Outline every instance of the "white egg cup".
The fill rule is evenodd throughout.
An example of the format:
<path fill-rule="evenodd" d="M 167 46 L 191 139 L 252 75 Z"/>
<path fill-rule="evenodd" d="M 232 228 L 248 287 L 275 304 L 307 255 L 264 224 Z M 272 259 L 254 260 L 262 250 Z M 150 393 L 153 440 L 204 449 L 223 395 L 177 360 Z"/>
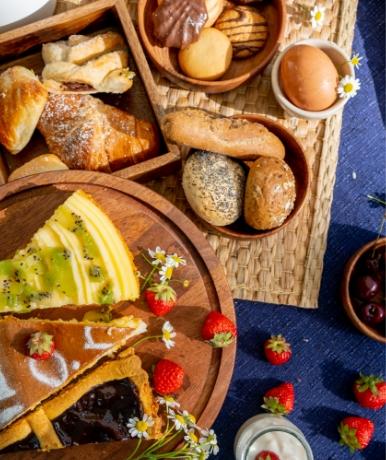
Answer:
<path fill-rule="evenodd" d="M 5 32 L 50 16 L 53 14 L 56 6 L 56 0 L 12 0 L 8 1 L 0 1 L 0 33 Z"/>
<path fill-rule="evenodd" d="M 335 103 L 325 110 L 319 111 L 309 111 L 299 108 L 288 100 L 281 88 L 280 83 L 279 70 L 281 61 L 286 52 L 293 47 L 301 44 L 313 46 L 319 48 L 327 54 L 334 64 L 340 77 L 347 76 L 351 76 L 355 78 L 355 72 L 354 67 L 351 63 L 349 58 L 344 50 L 334 43 L 329 41 L 317 39 L 304 39 L 296 42 L 290 45 L 279 54 L 274 63 L 272 68 L 271 77 L 272 88 L 276 99 L 280 106 L 291 116 L 311 120 L 319 120 L 326 119 L 342 110 L 344 106 L 347 102 L 349 98 L 341 98 L 337 95 Z"/>

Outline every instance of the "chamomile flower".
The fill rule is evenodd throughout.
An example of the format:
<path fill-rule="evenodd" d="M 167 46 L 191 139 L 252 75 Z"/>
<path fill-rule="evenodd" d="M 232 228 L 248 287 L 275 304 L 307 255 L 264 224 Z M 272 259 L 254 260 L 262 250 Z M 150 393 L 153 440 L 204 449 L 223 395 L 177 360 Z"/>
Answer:
<path fill-rule="evenodd" d="M 340 80 L 337 90 L 338 94 L 340 98 L 346 98 L 348 99 L 355 96 L 360 88 L 360 81 L 354 77 L 349 75 L 347 75 Z"/>
<path fill-rule="evenodd" d="M 138 417 L 130 418 L 127 424 L 131 437 L 135 437 L 140 438 L 149 439 L 149 428 L 154 425 L 154 421 L 151 416 L 144 414 L 143 418 L 139 419 Z"/>
<path fill-rule="evenodd" d="M 184 416 L 181 414 L 170 409 L 168 417 L 174 424 L 176 430 L 178 431 L 182 430 L 186 431 L 188 428 L 187 422 Z"/>
<path fill-rule="evenodd" d="M 201 451 L 201 447 L 199 443 L 199 439 L 194 429 L 189 429 L 185 434 L 184 439 L 188 444 L 190 448 L 197 452 L 199 452 Z"/>
<path fill-rule="evenodd" d="M 152 265 L 156 265 L 155 266 L 164 264 L 166 261 L 166 251 L 157 246 L 155 249 L 155 250 L 148 249 L 148 252 L 150 256 L 152 259 Z"/>
<path fill-rule="evenodd" d="M 311 24 L 313 29 L 316 29 L 322 26 L 324 22 L 325 16 L 325 7 L 318 5 L 317 4 L 310 12 L 311 20 Z"/>
<path fill-rule="evenodd" d="M 161 405 L 165 406 L 166 408 L 177 409 L 181 406 L 180 405 L 172 396 L 168 395 L 160 397 L 157 397 L 157 402 Z"/>
<path fill-rule="evenodd" d="M 173 272 L 174 268 L 166 264 L 164 265 L 163 265 L 159 271 L 159 274 L 161 283 L 165 283 L 171 279 L 173 275 Z"/>
<path fill-rule="evenodd" d="M 165 321 L 162 328 L 162 340 L 168 350 L 175 346 L 175 342 L 173 339 L 176 335 L 176 333 L 173 327 L 169 321 Z"/>
<path fill-rule="evenodd" d="M 185 266 L 186 264 L 186 260 L 175 253 L 173 254 L 171 254 L 167 255 L 166 261 L 166 265 L 171 266 L 169 267 L 177 268 L 180 266 Z"/>
<path fill-rule="evenodd" d="M 354 68 L 358 68 L 362 65 L 361 64 L 362 57 L 357 53 L 353 55 L 350 61 Z"/>
<path fill-rule="evenodd" d="M 217 437 L 213 429 L 210 430 L 201 430 L 202 437 L 199 440 L 200 445 L 207 449 L 209 453 L 213 453 L 216 456 L 219 451 L 218 443 L 217 441 Z"/>

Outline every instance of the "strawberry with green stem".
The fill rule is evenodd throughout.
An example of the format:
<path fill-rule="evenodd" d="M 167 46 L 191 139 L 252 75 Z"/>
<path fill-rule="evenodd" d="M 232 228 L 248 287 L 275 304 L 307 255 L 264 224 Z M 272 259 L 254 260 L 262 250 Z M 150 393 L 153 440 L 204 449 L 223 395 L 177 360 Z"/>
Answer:
<path fill-rule="evenodd" d="M 151 311 L 157 316 L 163 316 L 170 312 L 174 307 L 176 303 L 177 296 L 175 291 L 170 285 L 158 283 L 153 285 L 146 289 L 144 293 L 146 301 Z"/>
<path fill-rule="evenodd" d="M 367 447 L 371 440 L 373 436 L 374 430 L 374 425 L 372 421 L 366 418 L 350 416 L 343 419 L 339 425 L 338 429 L 340 436 L 340 444 L 348 447 L 351 453 L 353 453 L 358 450 L 361 450 Z"/>
<path fill-rule="evenodd" d="M 203 339 L 209 343 L 215 348 L 221 348 L 225 347 L 229 345 L 233 342 L 237 335 L 237 330 L 235 324 L 231 320 L 221 313 L 216 311 L 211 311 L 207 316 L 202 327 L 201 331 L 201 335 Z"/>
<path fill-rule="evenodd" d="M 286 341 L 285 337 L 280 334 L 278 335 L 272 335 L 269 339 L 265 341 L 264 346 L 264 351 L 266 358 L 268 362 L 274 365 L 281 365 L 289 361 L 292 355 L 291 345 Z"/>
<path fill-rule="evenodd" d="M 369 375 L 367 376 L 361 373 L 360 374 L 359 378 L 355 381 L 353 391 L 354 389 L 354 394 L 357 401 L 362 407 L 368 408 L 374 410 L 378 410 L 385 406 L 386 402 L 386 382 L 381 378 L 374 375 Z"/>
<path fill-rule="evenodd" d="M 55 350 L 55 344 L 53 338 L 53 336 L 45 332 L 34 332 L 30 337 L 27 343 L 27 347 L 29 356 L 34 359 L 39 360 L 46 360 L 50 358 L 53 354 Z"/>
<path fill-rule="evenodd" d="M 264 398 L 264 403 L 261 407 L 266 410 L 274 414 L 281 415 L 287 415 L 294 410 L 295 396 L 294 387 L 292 383 L 286 382 L 272 388 L 265 393 Z"/>

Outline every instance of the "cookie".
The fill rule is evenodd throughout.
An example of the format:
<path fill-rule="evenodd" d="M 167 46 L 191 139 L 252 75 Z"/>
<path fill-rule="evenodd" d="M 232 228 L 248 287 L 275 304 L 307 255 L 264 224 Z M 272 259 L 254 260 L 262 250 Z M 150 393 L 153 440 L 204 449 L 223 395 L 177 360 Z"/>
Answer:
<path fill-rule="evenodd" d="M 231 64 L 232 56 L 232 45 L 229 39 L 225 34 L 214 28 L 204 28 L 201 33 L 198 40 L 180 51 L 178 55 L 179 64 L 184 74 L 192 78 L 211 81 L 219 79 L 227 70 Z"/>
<path fill-rule="evenodd" d="M 268 34 L 268 27 L 265 18 L 253 7 L 235 6 L 227 9 L 221 14 L 215 24 L 215 28 L 226 34 L 229 38 L 232 44 L 233 50 L 233 57 L 236 59 L 248 58 L 256 54 L 264 47 Z"/>

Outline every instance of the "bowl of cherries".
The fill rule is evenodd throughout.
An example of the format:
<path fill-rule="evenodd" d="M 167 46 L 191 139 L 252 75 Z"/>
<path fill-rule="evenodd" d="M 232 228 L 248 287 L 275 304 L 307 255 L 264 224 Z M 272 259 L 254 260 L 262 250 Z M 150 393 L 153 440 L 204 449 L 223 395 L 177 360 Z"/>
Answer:
<path fill-rule="evenodd" d="M 341 288 L 341 294 L 343 305 L 349 317 L 355 326 L 363 333 L 373 339 L 386 344 L 385 328 L 386 324 L 385 295 L 386 237 L 382 237 L 370 242 L 361 248 L 350 258 L 345 267 Z"/>

